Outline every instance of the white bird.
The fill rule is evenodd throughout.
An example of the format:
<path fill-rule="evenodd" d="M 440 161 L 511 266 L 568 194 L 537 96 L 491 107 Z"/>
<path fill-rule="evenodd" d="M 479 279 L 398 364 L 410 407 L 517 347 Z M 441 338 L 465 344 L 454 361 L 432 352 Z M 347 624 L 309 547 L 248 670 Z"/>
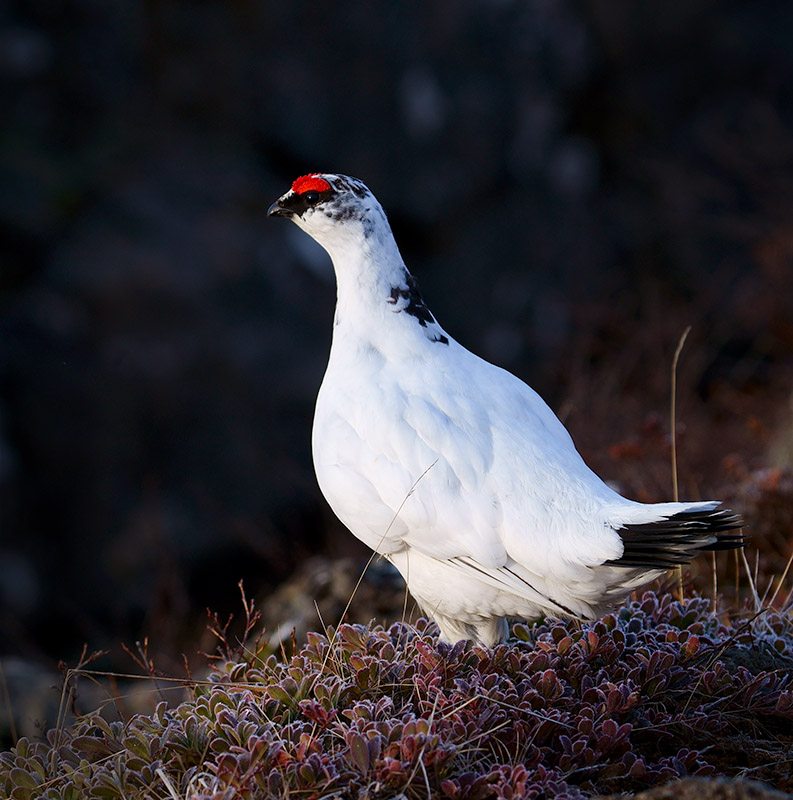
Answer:
<path fill-rule="evenodd" d="M 301 177 L 269 208 L 269 215 L 287 217 L 324 247 L 332 259 L 337 281 L 337 302 L 329 361 L 316 403 L 312 440 L 314 465 L 319 486 L 331 508 L 352 533 L 395 565 L 425 613 L 437 622 L 443 641 L 472 639 L 490 647 L 508 636 L 508 618 L 567 617 L 596 620 L 634 590 L 663 574 L 670 567 L 687 563 L 698 551 L 742 547 L 741 517 L 711 501 L 646 504 L 628 500 L 610 488 L 584 463 L 566 429 L 537 393 L 515 376 L 469 352 L 441 328 L 425 304 L 401 256 L 382 207 L 362 181 L 344 175 L 315 173 Z"/>

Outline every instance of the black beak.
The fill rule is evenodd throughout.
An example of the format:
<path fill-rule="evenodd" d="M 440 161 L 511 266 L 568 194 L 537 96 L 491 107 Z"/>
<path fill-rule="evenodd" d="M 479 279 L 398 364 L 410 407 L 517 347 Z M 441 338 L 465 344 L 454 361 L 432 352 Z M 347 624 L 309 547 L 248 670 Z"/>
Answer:
<path fill-rule="evenodd" d="M 287 217 L 292 216 L 293 212 L 281 205 L 280 206 L 280 201 L 275 201 L 269 208 L 267 214 L 271 217 L 283 216 Z"/>

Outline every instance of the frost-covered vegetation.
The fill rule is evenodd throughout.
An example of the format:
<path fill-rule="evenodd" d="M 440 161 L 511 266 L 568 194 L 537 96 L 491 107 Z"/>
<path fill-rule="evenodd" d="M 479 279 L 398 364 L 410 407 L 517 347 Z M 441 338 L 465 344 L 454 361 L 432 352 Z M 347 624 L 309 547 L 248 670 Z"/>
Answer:
<path fill-rule="evenodd" d="M 287 660 L 265 655 L 264 641 L 232 647 L 220 628 L 222 647 L 208 681 L 193 681 L 188 699 L 171 708 L 162 701 L 153 713 L 110 723 L 97 713 L 50 732 L 45 741 L 20 740 L 12 751 L 0 755 L 0 793 L 15 800 L 109 798 L 193 798 L 197 800 L 269 797 L 587 798 L 600 794 L 634 791 L 683 776 L 733 775 L 750 766 L 753 776 L 790 790 L 789 752 L 793 742 L 793 634 L 788 620 L 772 611 L 729 624 L 712 613 L 710 601 L 699 598 L 678 601 L 649 592 L 595 624 L 549 623 L 515 626 L 509 643 L 490 650 L 468 644 L 440 645 L 430 624 L 379 626 L 345 625 L 314 635 Z"/>

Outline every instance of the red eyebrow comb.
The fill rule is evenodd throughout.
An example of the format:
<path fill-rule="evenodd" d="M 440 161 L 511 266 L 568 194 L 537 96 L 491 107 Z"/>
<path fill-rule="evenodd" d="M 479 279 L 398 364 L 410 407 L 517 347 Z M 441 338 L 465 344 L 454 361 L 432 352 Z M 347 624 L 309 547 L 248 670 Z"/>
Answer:
<path fill-rule="evenodd" d="M 320 173 L 311 173 L 297 178 L 293 183 L 291 189 L 297 194 L 301 194 L 311 190 L 320 192 L 329 190 L 331 187 L 327 181 L 320 177 Z"/>

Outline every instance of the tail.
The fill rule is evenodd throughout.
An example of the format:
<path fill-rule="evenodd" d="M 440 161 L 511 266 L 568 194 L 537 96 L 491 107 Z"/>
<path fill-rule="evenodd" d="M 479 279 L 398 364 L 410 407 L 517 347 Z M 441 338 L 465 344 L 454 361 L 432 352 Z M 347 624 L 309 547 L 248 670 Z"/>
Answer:
<path fill-rule="evenodd" d="M 681 511 L 659 520 L 639 523 L 624 523 L 617 531 L 623 542 L 624 550 L 620 558 L 605 562 L 610 565 L 637 568 L 666 569 L 689 563 L 701 551 L 731 550 L 744 547 L 748 541 L 740 529 L 745 525 L 741 516 L 728 509 L 714 509 L 712 503 L 705 506 Z"/>

